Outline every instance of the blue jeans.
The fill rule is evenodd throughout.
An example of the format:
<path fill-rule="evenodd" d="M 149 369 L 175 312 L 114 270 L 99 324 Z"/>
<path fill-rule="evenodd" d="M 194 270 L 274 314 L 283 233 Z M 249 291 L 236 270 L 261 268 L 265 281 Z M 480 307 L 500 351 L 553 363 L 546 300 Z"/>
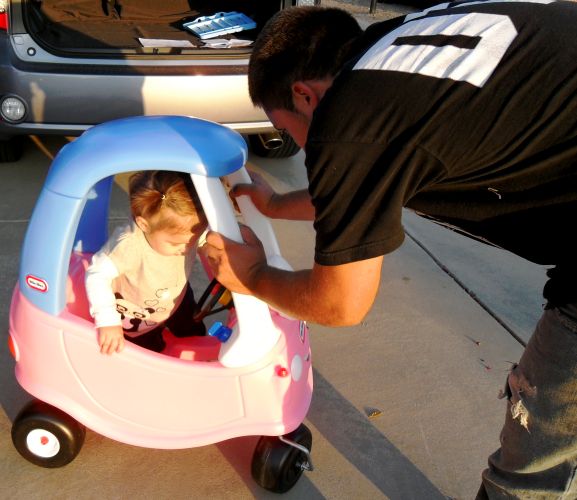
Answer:
<path fill-rule="evenodd" d="M 500 436 L 501 448 L 489 457 L 489 468 L 482 473 L 482 485 L 476 499 L 577 499 L 577 303 L 565 307 L 546 309 L 518 364 L 513 366 L 503 394 L 507 399 L 506 421 Z"/>

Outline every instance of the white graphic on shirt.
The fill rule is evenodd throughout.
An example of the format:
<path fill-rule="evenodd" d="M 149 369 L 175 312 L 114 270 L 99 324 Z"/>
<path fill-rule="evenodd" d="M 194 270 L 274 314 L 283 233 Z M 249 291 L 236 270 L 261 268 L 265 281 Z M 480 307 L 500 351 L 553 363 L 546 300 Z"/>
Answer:
<path fill-rule="evenodd" d="M 415 20 L 396 29 L 386 35 L 367 51 L 354 67 L 355 70 L 364 69 L 396 71 L 467 82 L 481 88 L 492 74 L 510 45 L 517 35 L 517 31 L 508 16 L 491 14 L 469 13 L 467 14 L 452 14 Z M 399 38 L 413 36 L 426 37 L 435 35 L 478 37 L 479 41 L 474 48 L 463 48 L 452 45 L 438 46 L 424 44 L 418 45 L 405 45 L 397 41 Z"/>
<path fill-rule="evenodd" d="M 525 3 L 548 4 L 556 2 L 558 0 L 481 0 L 477 1 L 465 2 L 451 5 L 449 2 L 436 5 L 419 12 L 411 13 L 405 16 L 405 22 L 406 22 L 426 16 L 430 12 L 452 8 L 466 7 L 474 5 L 490 4 L 495 3 L 518 3 L 522 2 Z"/>
<path fill-rule="evenodd" d="M 125 333 L 131 336 L 140 331 L 144 326 L 148 327 L 153 326 L 157 323 L 150 320 L 151 315 L 155 312 L 155 307 L 150 307 L 147 303 L 147 307 L 141 307 L 123 298 L 119 292 L 115 293 L 116 303 L 116 311 L 120 314 L 122 326 Z"/>

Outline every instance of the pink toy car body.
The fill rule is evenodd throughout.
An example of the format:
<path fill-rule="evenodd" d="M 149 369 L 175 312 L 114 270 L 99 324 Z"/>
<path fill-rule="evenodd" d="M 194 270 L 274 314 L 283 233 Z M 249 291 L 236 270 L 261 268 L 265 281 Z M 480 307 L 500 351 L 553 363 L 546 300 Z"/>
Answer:
<path fill-rule="evenodd" d="M 311 469 L 309 452 L 312 440 L 310 432 L 303 424 L 312 397 L 312 367 L 306 323 L 282 315 L 252 297 L 234 295 L 234 309 L 227 322 L 233 334 L 225 344 L 212 337 L 175 338 L 166 331 L 167 349 L 159 354 L 128 343 L 122 353 L 109 356 L 100 354 L 84 291 L 84 271 L 91 256 L 106 240 L 108 198 L 113 175 L 122 172 L 161 168 L 191 173 L 212 228 L 222 232 L 239 230 L 219 177 L 228 176 L 232 183 L 245 179 L 246 144 L 237 133 L 214 123 L 183 117 L 137 117 L 96 126 L 62 150 L 53 163 L 29 225 L 22 253 L 20 279 L 13 293 L 10 314 L 10 346 L 16 361 L 16 379 L 36 400 L 23 409 L 13 423 L 12 436 L 16 448 L 29 461 L 45 467 L 59 467 L 71 461 L 80 450 L 84 437 L 84 427 L 121 442 L 139 446 L 167 449 L 195 447 L 245 435 L 262 435 L 252 461 L 253 478 L 262 486 L 273 491 L 286 491 L 296 483 L 303 469 Z M 244 220 L 262 240 L 270 262 L 285 266 L 268 223 L 246 199 L 240 203 Z M 218 226 L 224 218 L 232 227 Z"/>

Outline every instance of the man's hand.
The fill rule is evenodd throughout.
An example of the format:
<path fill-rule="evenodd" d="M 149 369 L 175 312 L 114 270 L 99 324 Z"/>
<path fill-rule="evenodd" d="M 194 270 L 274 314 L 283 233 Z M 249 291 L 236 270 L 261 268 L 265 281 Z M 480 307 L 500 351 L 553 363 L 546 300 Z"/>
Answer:
<path fill-rule="evenodd" d="M 238 184 L 232 187 L 229 194 L 234 198 L 245 195 L 250 197 L 251 200 L 259 212 L 269 217 L 273 217 L 274 208 L 273 207 L 273 202 L 276 195 L 274 191 L 261 175 L 251 171 L 249 173 L 253 183 L 247 184 Z"/>
<path fill-rule="evenodd" d="M 120 352 L 124 347 L 125 342 L 123 330 L 121 326 L 107 326 L 98 328 L 98 341 L 100 348 L 100 352 L 104 354 L 111 354 L 114 352 Z"/>
<path fill-rule="evenodd" d="M 245 184 L 241 183 L 234 186 L 229 192 L 233 201 L 236 197 L 244 195 L 248 196 L 257 209 L 264 215 L 270 218 L 277 219 L 310 221 L 314 220 L 315 212 L 308 190 L 304 189 L 282 193 L 275 192 L 262 176 L 254 172 L 249 172 L 253 183 L 251 184 Z"/>
<path fill-rule="evenodd" d="M 218 233 L 210 231 L 206 237 L 206 243 L 198 250 L 205 256 L 216 279 L 224 286 L 231 291 L 243 294 L 253 294 L 259 274 L 267 265 L 266 256 L 262 244 L 250 228 L 246 226 L 240 226 L 241 233 L 244 243 L 238 243 Z"/>

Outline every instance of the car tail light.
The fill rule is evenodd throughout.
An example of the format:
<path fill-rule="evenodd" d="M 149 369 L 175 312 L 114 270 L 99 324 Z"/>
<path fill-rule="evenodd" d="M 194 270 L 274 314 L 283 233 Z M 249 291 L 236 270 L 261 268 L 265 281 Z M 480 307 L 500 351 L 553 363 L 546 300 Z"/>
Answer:
<path fill-rule="evenodd" d="M 14 96 L 6 96 L 0 100 L 0 118 L 1 118 L 11 123 L 16 123 L 20 122 L 24 119 L 26 112 L 26 106 L 21 98 Z"/>
<path fill-rule="evenodd" d="M 8 0 L 0 0 L 0 30 L 2 30 L 7 31 L 8 27 L 7 1 Z"/>

